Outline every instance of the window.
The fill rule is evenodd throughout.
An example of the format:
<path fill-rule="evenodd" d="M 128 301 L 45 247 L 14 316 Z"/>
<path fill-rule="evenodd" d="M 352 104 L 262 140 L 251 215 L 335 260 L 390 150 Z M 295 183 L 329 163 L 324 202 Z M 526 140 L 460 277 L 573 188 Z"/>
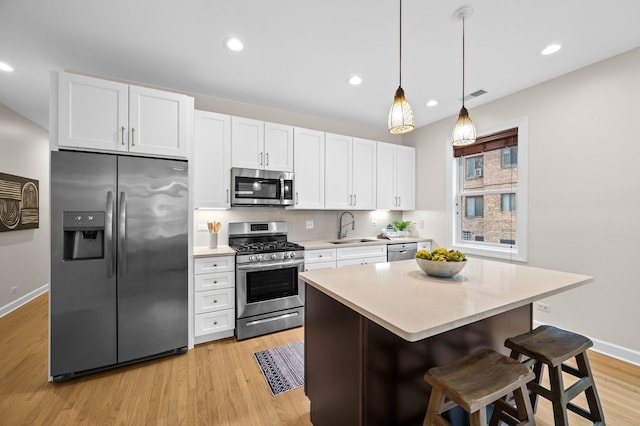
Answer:
<path fill-rule="evenodd" d="M 451 231 L 452 247 L 470 254 L 514 260 L 526 261 L 526 188 L 527 184 L 526 175 L 526 120 L 521 120 L 508 128 L 480 136 L 474 144 L 462 147 L 454 147 L 451 171 L 453 196 L 450 208 L 453 225 Z"/>
<path fill-rule="evenodd" d="M 501 168 L 507 168 L 517 166 L 517 146 L 507 147 L 502 149 L 502 153 Z"/>
<path fill-rule="evenodd" d="M 482 177 L 483 167 L 483 156 L 477 156 L 465 159 L 466 168 L 465 179 L 476 179 Z"/>
<path fill-rule="evenodd" d="M 501 199 L 501 211 L 504 212 L 510 212 L 515 210 L 516 208 L 516 194 L 514 193 L 511 193 L 507 194 L 502 194 Z"/>
<path fill-rule="evenodd" d="M 481 196 L 473 196 L 469 197 L 465 197 L 464 200 L 466 207 L 466 217 L 483 217 L 484 211 L 484 198 Z"/>

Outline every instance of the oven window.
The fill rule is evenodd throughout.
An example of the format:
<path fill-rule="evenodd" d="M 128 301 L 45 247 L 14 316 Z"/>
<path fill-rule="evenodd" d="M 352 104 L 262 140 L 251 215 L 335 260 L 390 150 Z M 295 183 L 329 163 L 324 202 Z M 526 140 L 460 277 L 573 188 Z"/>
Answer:
<path fill-rule="evenodd" d="M 296 295 L 298 294 L 298 267 L 292 267 L 290 268 L 283 268 L 271 270 L 250 272 L 246 272 L 247 303 L 252 303 Z"/>
<path fill-rule="evenodd" d="M 239 176 L 235 178 L 235 192 L 236 198 L 263 199 L 279 199 L 279 190 L 280 181 L 275 179 L 266 179 L 247 177 L 241 177 Z"/>

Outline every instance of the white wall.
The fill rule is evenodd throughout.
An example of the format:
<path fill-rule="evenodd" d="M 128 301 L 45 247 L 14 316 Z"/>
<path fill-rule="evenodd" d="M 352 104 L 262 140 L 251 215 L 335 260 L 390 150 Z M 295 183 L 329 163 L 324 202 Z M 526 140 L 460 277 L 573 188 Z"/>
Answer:
<path fill-rule="evenodd" d="M 0 316 L 19 304 L 19 300 L 26 298 L 30 293 L 42 291 L 49 281 L 49 156 L 48 133 L 37 125 L 4 106 L 0 103 L 0 172 L 39 180 L 39 228 L 35 229 L 12 231 L 0 233 Z M 16 293 L 11 293 L 11 287 L 16 287 Z"/>
<path fill-rule="evenodd" d="M 529 209 L 528 213 L 529 265 L 590 275 L 595 278 L 593 283 L 545 300 L 551 307 L 551 313 L 534 312 L 534 320 L 563 327 L 591 337 L 602 351 L 640 363 L 640 333 L 636 330 L 640 322 L 640 283 L 636 270 L 640 245 L 640 227 L 637 217 L 640 210 L 640 178 L 637 171 L 640 154 L 639 120 L 637 105 L 640 91 L 640 48 L 558 78 L 480 107 L 467 106 L 479 132 L 522 117 L 528 117 L 529 139 Z M 426 220 L 424 234 L 431 235 L 440 246 L 446 244 L 446 186 L 447 178 L 445 148 L 456 118 L 452 117 L 405 135 L 404 142 L 417 148 L 417 211 L 410 216 Z M 427 188 L 421 189 L 419 182 L 430 182 Z"/>

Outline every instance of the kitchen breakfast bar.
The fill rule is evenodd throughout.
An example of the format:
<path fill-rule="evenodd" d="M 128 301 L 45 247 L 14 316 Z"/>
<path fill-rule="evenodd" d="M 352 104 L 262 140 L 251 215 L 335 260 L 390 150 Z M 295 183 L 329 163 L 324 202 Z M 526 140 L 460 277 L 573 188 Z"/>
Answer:
<path fill-rule="evenodd" d="M 593 281 L 589 276 L 486 260 L 468 259 L 466 267 L 453 278 L 437 278 L 426 275 L 413 260 L 304 272 L 299 275 L 305 283 L 305 391 L 311 403 L 310 415 L 313 425 L 420 425 L 424 419 L 430 388 L 422 379 L 429 368 L 453 361 L 480 347 L 489 347 L 508 355 L 503 345 L 505 339 L 532 330 L 532 302 Z"/>

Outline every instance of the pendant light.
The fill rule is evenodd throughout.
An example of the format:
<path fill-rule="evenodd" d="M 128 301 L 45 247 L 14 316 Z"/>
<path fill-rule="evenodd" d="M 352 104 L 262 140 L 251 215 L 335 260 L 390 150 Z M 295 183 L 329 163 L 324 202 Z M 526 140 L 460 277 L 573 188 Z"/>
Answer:
<path fill-rule="evenodd" d="M 404 91 L 401 86 L 402 64 L 402 0 L 400 0 L 400 29 L 399 68 L 399 86 L 396 91 L 391 109 L 389 113 L 388 124 L 388 129 L 391 134 L 402 134 L 410 132 L 414 129 L 415 126 L 412 108 L 405 98 Z"/>
<path fill-rule="evenodd" d="M 476 139 L 476 128 L 469 116 L 467 110 L 464 105 L 465 91 L 464 92 L 465 72 L 465 26 L 464 28 L 465 19 L 471 16 L 473 10 L 468 7 L 463 7 L 454 13 L 454 17 L 459 20 L 462 20 L 462 76 L 462 107 L 460 111 L 458 119 L 452 133 L 452 146 L 463 146 L 475 143 Z"/>

